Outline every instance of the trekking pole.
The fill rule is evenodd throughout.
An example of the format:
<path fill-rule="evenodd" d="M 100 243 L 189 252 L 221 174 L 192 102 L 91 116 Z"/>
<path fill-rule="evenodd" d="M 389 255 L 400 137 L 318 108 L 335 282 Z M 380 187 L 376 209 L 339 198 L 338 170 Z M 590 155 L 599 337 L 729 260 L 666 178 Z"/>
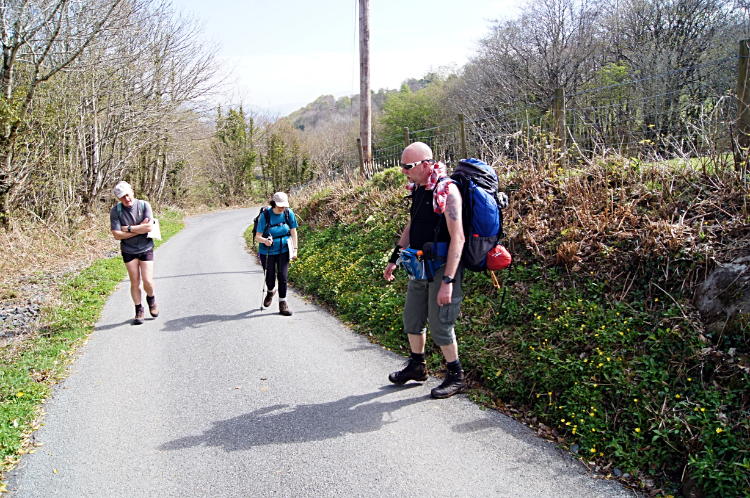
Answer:
<path fill-rule="evenodd" d="M 264 270 L 263 277 L 263 285 L 262 290 L 261 305 L 260 310 L 263 311 L 264 309 L 263 303 L 265 298 L 265 295 L 267 291 L 266 280 L 266 275 L 268 263 L 269 258 L 270 254 L 266 254 L 266 257 L 262 265 Z"/>
<path fill-rule="evenodd" d="M 261 304 L 260 311 L 263 311 L 264 309 L 263 303 L 265 298 L 266 288 L 266 282 L 265 284 L 266 276 L 266 272 L 267 260 L 268 258 L 266 257 L 264 262 L 263 263 L 263 282 L 261 300 Z"/>

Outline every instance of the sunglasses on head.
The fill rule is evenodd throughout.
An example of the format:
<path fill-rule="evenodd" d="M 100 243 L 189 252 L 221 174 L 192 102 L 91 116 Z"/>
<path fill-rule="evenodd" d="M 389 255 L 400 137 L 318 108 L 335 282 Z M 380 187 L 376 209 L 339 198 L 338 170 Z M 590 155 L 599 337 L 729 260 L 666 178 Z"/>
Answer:
<path fill-rule="evenodd" d="M 434 160 L 430 159 L 426 159 L 417 162 L 411 163 L 401 163 L 401 167 L 406 170 L 409 170 L 425 162 L 435 163 L 434 162 Z"/>

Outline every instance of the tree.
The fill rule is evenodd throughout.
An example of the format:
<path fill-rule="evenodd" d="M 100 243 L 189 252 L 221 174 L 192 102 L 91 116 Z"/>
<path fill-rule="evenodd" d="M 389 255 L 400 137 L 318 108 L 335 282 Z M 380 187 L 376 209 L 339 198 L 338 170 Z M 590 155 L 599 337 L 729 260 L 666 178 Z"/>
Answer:
<path fill-rule="evenodd" d="M 348 169 L 358 168 L 358 152 L 356 148 L 356 141 L 359 131 L 359 121 L 354 117 L 343 115 L 337 115 L 306 131 L 302 135 L 301 147 L 311 164 L 311 173 L 325 176 Z"/>
<path fill-rule="evenodd" d="M 564 88 L 567 94 L 573 93 L 590 79 L 598 67 L 605 63 L 601 42 L 601 12 L 598 4 L 588 0 L 543 0 L 528 4 L 518 19 L 493 23 L 490 35 L 480 41 L 477 55 L 464 67 L 463 84 L 456 88 L 456 97 L 460 111 L 469 116 L 498 112 L 513 102 L 549 107 L 548 101 L 556 88 Z"/>
<path fill-rule="evenodd" d="M 100 33 L 113 29 L 140 7 L 136 3 L 123 0 L 92 0 L 87 2 L 28 0 L 18 2 L 3 0 L 0 6 L 0 38 L 3 54 L 3 64 L 0 76 L 0 219 L 5 220 L 9 210 L 9 199 L 16 184 L 29 176 L 29 163 L 25 160 L 14 161 L 15 155 L 23 150 L 17 147 L 20 134 L 26 131 L 28 115 L 40 87 L 58 73 L 75 63 Z"/>
<path fill-rule="evenodd" d="M 127 179 L 141 196 L 154 201 L 186 191 L 187 187 L 172 183 L 195 177 L 186 171 L 190 166 L 191 148 L 184 137 L 197 132 L 195 101 L 212 87 L 216 71 L 213 52 L 199 44 L 197 24 L 189 18 L 177 16 L 162 4 L 150 3 L 131 8 L 126 19 L 100 32 L 72 62 L 36 87 L 31 105 L 16 135 L 11 166 L 14 173 L 12 188 L 5 195 L 5 208 L 22 208 L 44 218 L 57 214 L 71 216 L 93 210 L 107 188 L 121 179 Z M 18 71 L 28 71 L 29 64 L 19 64 Z M 19 83 L 14 93 L 24 92 L 26 87 Z"/>
<path fill-rule="evenodd" d="M 451 115 L 447 104 L 446 83 L 451 76 L 442 76 L 431 73 L 429 82 L 420 90 L 413 92 L 407 81 L 403 83 L 399 92 L 388 94 L 383 105 L 382 113 L 379 120 L 377 137 L 379 146 L 386 146 L 392 143 L 403 143 L 404 127 L 408 127 L 411 132 L 436 127 L 456 119 Z"/>
<path fill-rule="evenodd" d="M 610 38 L 608 45 L 616 59 L 629 65 L 631 79 L 638 81 L 637 87 L 641 95 L 648 97 L 642 101 L 640 112 L 651 139 L 683 129 L 685 123 L 698 119 L 699 107 L 694 107 L 684 112 L 682 100 L 687 98 L 692 102 L 700 102 L 709 94 L 714 94 L 722 81 L 731 75 L 715 71 L 706 72 L 699 66 L 704 62 L 727 55 L 727 35 L 741 21 L 732 13 L 729 3 L 724 0 L 612 0 L 609 4 L 610 15 L 608 19 Z M 732 50 L 737 43 L 733 39 Z M 661 98 L 649 98 L 658 94 Z"/>
<path fill-rule="evenodd" d="M 254 121 L 253 117 L 246 117 L 243 109 L 240 105 L 239 109 L 230 109 L 225 117 L 219 107 L 217 114 L 215 139 L 212 144 L 213 156 L 213 175 L 211 181 L 219 196 L 229 199 L 235 200 L 246 196 L 252 184 L 254 168 L 257 157 L 257 148 Z"/>
<path fill-rule="evenodd" d="M 261 164 L 261 172 L 265 188 L 264 194 L 267 196 L 276 191 L 289 190 L 292 186 L 301 184 L 312 179 L 314 172 L 309 160 L 302 148 L 299 132 L 288 119 L 282 118 L 266 126 L 264 148 Z"/>

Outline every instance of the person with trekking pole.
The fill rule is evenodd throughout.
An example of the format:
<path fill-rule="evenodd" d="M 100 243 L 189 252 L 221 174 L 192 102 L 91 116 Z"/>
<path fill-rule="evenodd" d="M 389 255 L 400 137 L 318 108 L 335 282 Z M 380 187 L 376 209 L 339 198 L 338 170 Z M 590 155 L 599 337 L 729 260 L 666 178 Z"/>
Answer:
<path fill-rule="evenodd" d="M 275 286 L 278 278 L 279 308 L 279 314 L 286 316 L 293 315 L 286 301 L 289 264 L 291 260 L 296 260 L 298 243 L 296 217 L 290 208 L 287 195 L 282 192 L 277 192 L 272 196 L 271 208 L 263 210 L 259 215 L 256 226 L 255 240 L 259 243 L 259 255 L 264 272 L 266 295 L 263 301 L 263 308 L 269 308 L 276 292 Z"/>
<path fill-rule="evenodd" d="M 153 275 L 154 253 L 154 240 L 148 236 L 154 226 L 154 218 L 151 205 L 146 201 L 136 199 L 132 188 L 126 181 L 121 181 L 114 187 L 113 192 L 119 203 L 111 209 L 110 214 L 111 231 L 115 239 L 120 241 L 122 256 L 129 276 L 131 296 L 135 306 L 135 312 L 134 325 L 144 324 L 144 310 L 142 304 L 141 281 L 146 292 L 146 299 L 149 309 L 150 315 L 155 318 L 159 315 L 159 309 L 155 300 Z"/>
<path fill-rule="evenodd" d="M 447 178 L 445 165 L 434 160 L 431 148 L 423 142 L 415 142 L 404 149 L 401 158 L 402 172 L 411 183 L 407 187 L 411 192 L 410 220 L 403 232 L 384 271 L 383 277 L 389 282 L 394 280 L 393 273 L 400 259 L 403 263 L 409 254 L 418 255 L 418 264 L 431 265 L 428 272 L 410 272 L 403 314 L 403 324 L 411 349 L 411 356 L 405 368 L 390 374 L 388 379 L 399 386 L 411 380 L 422 382 L 428 379 L 425 356 L 426 328 L 428 322 L 432 339 L 440 349 L 447 363 L 447 373 L 443 382 L 430 392 L 433 398 L 447 398 L 466 391 L 467 383 L 459 358 L 454 327 L 463 297 L 461 286 L 465 269 L 461 260 L 465 239 L 462 221 L 462 199 L 459 189 Z M 426 253 L 431 253 L 431 261 L 424 261 Z"/>

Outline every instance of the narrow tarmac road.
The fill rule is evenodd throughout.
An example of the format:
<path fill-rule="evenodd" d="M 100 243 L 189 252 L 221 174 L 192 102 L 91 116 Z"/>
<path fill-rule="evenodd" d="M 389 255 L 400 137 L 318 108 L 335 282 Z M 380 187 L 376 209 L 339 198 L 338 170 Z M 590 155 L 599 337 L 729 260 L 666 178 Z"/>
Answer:
<path fill-rule="evenodd" d="M 258 208 L 215 213 L 189 219 L 187 228 L 155 251 L 156 295 L 162 314 L 140 326 L 132 326 L 133 309 L 127 280 L 113 293 L 93 334 L 46 405 L 45 425 L 35 435 L 43 445 L 34 454 L 26 455 L 11 476 L 8 488 L 13 498 L 88 497 L 435 497 L 440 496 L 530 498 L 557 497 L 632 497 L 636 494 L 612 482 L 591 479 L 578 463 L 503 414 L 481 410 L 463 395 L 445 400 L 430 399 L 430 389 L 440 382 L 432 378 L 425 384 L 390 385 L 386 376 L 403 365 L 403 358 L 366 341 L 323 310 L 290 291 L 289 301 L 293 317 L 281 317 L 276 298 L 270 310 L 260 311 L 263 271 L 245 250 L 242 235 Z"/>

